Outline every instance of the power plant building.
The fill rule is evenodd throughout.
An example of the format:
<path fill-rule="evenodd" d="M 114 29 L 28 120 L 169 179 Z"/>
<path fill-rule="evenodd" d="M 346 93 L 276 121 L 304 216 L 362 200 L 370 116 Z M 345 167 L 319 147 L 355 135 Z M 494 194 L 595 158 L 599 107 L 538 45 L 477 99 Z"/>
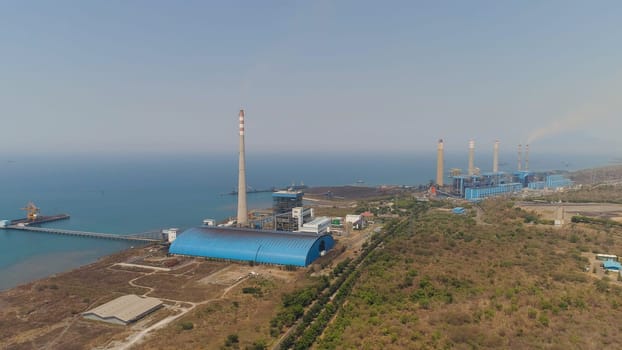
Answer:
<path fill-rule="evenodd" d="M 272 194 L 273 203 L 274 225 L 275 230 L 280 231 L 295 231 L 300 229 L 304 223 L 311 221 L 314 215 L 312 209 L 303 207 L 303 199 L 304 193 L 301 191 L 277 191 Z"/>
<path fill-rule="evenodd" d="M 289 265 L 305 267 L 334 247 L 335 243 L 331 235 L 323 235 L 260 230 L 237 228 L 211 227 L 198 227 L 189 229 L 179 235 L 169 248 L 170 254 L 211 258 L 238 261 L 247 261 L 259 264 L 266 264 Z"/>
<path fill-rule="evenodd" d="M 518 148 L 518 171 L 508 173 L 499 171 L 498 167 L 499 163 L 499 141 L 495 141 L 493 148 L 493 171 L 486 173 L 479 173 L 477 168 L 474 163 L 474 155 L 475 145 L 473 139 L 469 143 L 468 170 L 468 175 L 462 175 L 460 169 L 452 169 L 451 176 L 451 188 L 448 190 L 454 195 L 462 197 L 468 200 L 477 201 L 492 196 L 507 195 L 520 192 L 524 189 L 537 190 L 556 190 L 570 186 L 574 183 L 561 174 L 557 174 L 549 172 L 534 172 L 527 170 L 529 167 L 529 147 L 527 144 L 525 148 L 524 160 L 525 164 L 523 165 L 523 154 L 521 144 Z M 440 151 L 438 157 L 442 157 Z"/>
<path fill-rule="evenodd" d="M 332 237 L 326 233 L 330 225 L 330 219 L 312 221 L 313 217 L 313 209 L 303 207 L 303 191 L 279 191 L 273 193 L 274 231 L 247 228 L 249 223 L 246 195 L 245 146 L 244 140 L 245 132 L 244 110 L 239 111 L 239 161 L 237 221 L 231 220 L 227 224 L 215 226 L 214 220 L 204 220 L 204 226 L 189 229 L 176 236 L 169 247 L 169 253 L 174 255 L 191 256 L 236 261 L 245 261 L 261 264 L 291 265 L 305 267 L 334 247 L 335 243 Z M 314 233 L 293 232 L 302 229 Z M 232 227 L 236 222 L 238 227 Z M 302 227 L 309 222 L 308 226 Z"/>

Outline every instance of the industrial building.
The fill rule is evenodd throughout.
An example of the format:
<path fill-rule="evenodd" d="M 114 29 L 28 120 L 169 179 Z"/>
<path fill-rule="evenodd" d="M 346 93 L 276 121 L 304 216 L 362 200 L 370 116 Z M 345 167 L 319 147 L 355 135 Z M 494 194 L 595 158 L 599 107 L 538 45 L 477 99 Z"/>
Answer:
<path fill-rule="evenodd" d="M 179 234 L 170 230 L 164 232 L 169 238 L 170 245 L 169 250 L 170 254 L 266 264 L 289 265 L 305 267 L 334 247 L 335 243 L 332 237 L 327 234 L 330 226 L 330 219 L 326 218 L 313 219 L 313 209 L 303 207 L 303 192 L 298 190 L 273 192 L 273 231 L 256 229 L 263 226 L 266 217 L 262 216 L 259 220 L 249 221 L 246 197 L 245 148 L 244 140 L 245 134 L 244 110 L 239 111 L 239 163 L 237 220 L 231 220 L 226 224 L 214 226 L 215 221 L 210 219 L 203 220 L 204 226 L 189 229 Z"/>
<path fill-rule="evenodd" d="M 450 194 L 473 201 L 477 201 L 492 196 L 507 195 L 520 192 L 525 189 L 534 190 L 557 190 L 571 186 L 573 182 L 562 175 L 549 172 L 537 172 L 529 171 L 529 145 L 525 146 L 526 151 L 523 159 L 522 145 L 518 149 L 518 169 L 514 172 L 502 172 L 498 170 L 499 141 L 495 141 L 493 147 L 493 171 L 482 173 L 479 168 L 475 167 L 475 140 L 469 140 L 468 175 L 463 175 L 460 169 L 452 169 L 450 177 L 451 181 L 451 187 L 447 189 Z M 437 174 L 442 171 L 442 139 L 439 143 Z M 441 187 L 442 181 L 437 180 L 437 185 Z"/>
<path fill-rule="evenodd" d="M 189 229 L 178 235 L 176 240 L 172 243 L 169 249 L 170 254 L 221 259 L 236 261 L 246 261 L 263 264 L 291 265 L 305 267 L 329 250 L 333 248 L 335 243 L 332 236 L 311 234 L 224 227 L 199 227 Z"/>
<path fill-rule="evenodd" d="M 315 218 L 309 222 L 303 224 L 296 232 L 301 232 L 310 233 L 318 235 L 326 234 L 330 233 L 331 219 L 327 217 L 319 217 Z"/>
<path fill-rule="evenodd" d="M 120 297 L 86 312 L 82 314 L 84 318 L 115 324 L 124 325 L 134 322 L 163 306 L 162 301 L 156 298 L 148 297 L 141 297 L 132 294 Z"/>
<path fill-rule="evenodd" d="M 365 222 L 362 214 L 350 214 L 346 215 L 345 220 L 346 224 L 351 224 L 353 229 L 357 229 L 357 230 L 361 229 L 365 226 Z"/>
<path fill-rule="evenodd" d="M 294 231 L 298 229 L 299 225 L 298 221 L 301 219 L 304 223 L 304 216 L 306 214 L 310 217 L 312 213 L 305 213 L 299 210 L 295 210 L 298 217 L 294 218 L 294 208 L 303 208 L 303 197 L 304 193 L 301 191 L 277 191 L 272 194 L 273 202 L 274 226 L 275 230 L 280 231 Z"/>

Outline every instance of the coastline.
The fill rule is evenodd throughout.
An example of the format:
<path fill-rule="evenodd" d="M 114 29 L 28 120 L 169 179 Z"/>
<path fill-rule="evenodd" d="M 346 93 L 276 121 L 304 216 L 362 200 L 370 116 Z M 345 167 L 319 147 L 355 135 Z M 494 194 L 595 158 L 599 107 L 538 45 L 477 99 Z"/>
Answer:
<path fill-rule="evenodd" d="M 13 286 L 0 289 L 0 296 L 4 293 L 16 289 L 23 289 L 38 283 L 42 283 L 51 279 L 61 277 L 70 273 L 93 266 L 110 259 L 115 260 L 132 252 L 145 247 L 149 245 L 127 247 L 121 250 L 98 255 L 96 251 L 74 251 L 70 253 L 58 253 L 54 254 L 40 255 L 3 269 L 3 274 L 12 275 L 19 275 L 19 270 L 24 267 L 28 267 L 37 266 L 41 267 L 52 259 L 62 257 L 64 262 L 59 265 L 55 265 L 55 267 L 64 266 L 62 269 L 54 268 L 54 271 L 41 269 L 43 274 L 33 278 L 14 278 Z M 66 259 L 69 256 L 70 260 Z"/>

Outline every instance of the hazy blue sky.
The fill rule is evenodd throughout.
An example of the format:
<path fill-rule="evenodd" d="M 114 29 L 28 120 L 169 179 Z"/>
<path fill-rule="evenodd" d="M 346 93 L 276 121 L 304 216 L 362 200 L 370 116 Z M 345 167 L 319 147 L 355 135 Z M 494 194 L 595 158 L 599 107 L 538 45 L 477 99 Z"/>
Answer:
<path fill-rule="evenodd" d="M 613 154 L 622 149 L 622 1 L 358 1 L 102 1 L 29 1 L 7 0 L 0 3 L 0 153 L 66 152 L 237 152 L 237 110 L 242 106 L 247 110 L 247 147 L 255 152 L 359 150 L 434 152 L 437 138 L 446 138 L 446 149 L 465 152 L 468 139 L 475 138 L 478 148 L 490 148 L 497 137 L 506 151 L 530 140 L 534 152 L 540 150 L 592 152 L 607 147 Z"/>

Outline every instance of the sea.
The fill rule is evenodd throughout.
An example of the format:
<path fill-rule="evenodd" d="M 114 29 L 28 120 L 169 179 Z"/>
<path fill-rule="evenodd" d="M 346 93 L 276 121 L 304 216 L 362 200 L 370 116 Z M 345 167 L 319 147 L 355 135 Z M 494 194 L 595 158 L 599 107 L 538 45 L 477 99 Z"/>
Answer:
<path fill-rule="evenodd" d="M 192 154 L 160 155 L 156 154 L 72 155 L 0 155 L 0 220 L 22 218 L 26 213 L 21 209 L 31 200 L 41 209 L 41 215 L 67 213 L 72 216 L 69 220 L 47 223 L 42 226 L 86 231 L 125 234 L 139 233 L 173 227 L 186 228 L 200 225 L 205 218 L 222 220 L 235 215 L 238 199 L 229 193 L 237 187 L 237 153 L 216 155 Z M 435 177 L 436 167 L 435 149 L 429 154 L 392 154 L 370 153 L 336 154 L 247 154 L 247 184 L 257 190 L 303 183 L 308 186 L 347 185 L 396 185 L 415 186 L 428 183 Z M 99 258 L 131 247 L 137 243 L 0 229 L 0 291 L 31 281 L 76 268 L 95 261 Z M 602 156 L 561 157 L 549 155 L 545 156 L 532 156 L 531 168 L 543 170 L 573 170 L 607 164 L 609 157 Z M 249 208 L 271 208 L 271 193 L 250 193 L 248 197 Z M 445 155 L 445 168 L 466 168 L 466 154 Z M 502 156 L 501 170 L 511 171 L 516 162 L 504 162 L 503 158 L 512 159 L 512 155 Z M 486 169 L 492 165 L 484 160 L 493 156 L 482 155 L 481 169 Z"/>

